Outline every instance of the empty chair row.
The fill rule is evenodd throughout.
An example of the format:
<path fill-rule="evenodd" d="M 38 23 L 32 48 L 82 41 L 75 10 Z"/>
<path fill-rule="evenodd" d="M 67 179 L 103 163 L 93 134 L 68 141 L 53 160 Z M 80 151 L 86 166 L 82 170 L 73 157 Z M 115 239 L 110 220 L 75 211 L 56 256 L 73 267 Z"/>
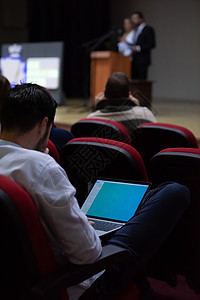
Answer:
<path fill-rule="evenodd" d="M 143 158 L 145 165 L 148 171 L 150 161 L 153 156 L 160 151 L 166 148 L 178 147 L 198 148 L 197 139 L 191 131 L 184 127 L 171 124 L 161 123 L 145 123 L 138 126 L 134 133 L 134 139 L 132 144 L 137 150 Z"/>
<path fill-rule="evenodd" d="M 185 147 L 198 148 L 197 140 L 192 132 L 186 128 L 181 126 L 163 123 L 144 123 L 137 126 L 133 133 L 132 140 L 127 130 L 121 123 L 102 119 L 82 119 L 72 125 L 71 132 L 60 128 L 53 127 L 50 134 L 50 139 L 55 145 L 58 151 L 59 152 L 66 143 L 75 137 L 96 137 L 110 139 L 123 142 L 130 144 L 136 148 L 143 158 L 146 168 L 150 160 L 156 153 L 163 149 L 171 147 Z"/>
<path fill-rule="evenodd" d="M 138 125 L 136 129 L 130 134 L 124 126 L 120 123 L 114 121 L 110 121 L 102 119 L 82 119 L 77 122 L 72 126 L 71 130 L 74 137 L 97 137 L 110 139 L 119 141 L 127 143 L 132 145 L 139 152 L 143 159 L 148 172 L 149 163 L 151 158 L 157 153 L 161 150 L 166 148 L 173 147 L 185 147 L 198 148 L 197 140 L 192 132 L 186 128 L 181 126 L 171 124 L 161 123 L 145 123 Z"/>
<path fill-rule="evenodd" d="M 131 144 L 131 138 L 127 129 L 120 123 L 115 121 L 97 118 L 85 118 L 87 119 L 82 119 L 73 124 L 71 128 L 71 131 L 74 137 L 96 137 L 115 140 Z"/>

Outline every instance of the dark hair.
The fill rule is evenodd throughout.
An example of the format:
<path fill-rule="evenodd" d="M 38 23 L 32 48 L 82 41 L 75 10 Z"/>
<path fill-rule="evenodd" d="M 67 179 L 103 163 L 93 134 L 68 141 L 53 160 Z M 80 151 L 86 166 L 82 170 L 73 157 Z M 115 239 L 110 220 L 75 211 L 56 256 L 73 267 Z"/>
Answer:
<path fill-rule="evenodd" d="M 11 88 L 11 86 L 9 80 L 7 78 L 0 74 L 0 112 L 5 98 L 8 92 Z"/>
<path fill-rule="evenodd" d="M 144 19 L 144 16 L 142 12 L 138 11 L 134 11 L 132 14 L 132 15 L 136 14 L 142 19 Z"/>
<path fill-rule="evenodd" d="M 120 72 L 116 72 L 112 74 L 108 79 L 105 90 L 105 97 L 108 98 L 125 98 L 129 97 L 130 85 L 129 79 L 128 78 L 124 73 Z"/>
<path fill-rule="evenodd" d="M 25 133 L 33 129 L 37 123 L 43 120 L 44 117 L 48 117 L 47 127 L 48 127 L 53 123 L 57 104 L 53 98 L 48 91 L 44 88 L 36 84 L 32 84 L 28 83 L 28 84 L 17 85 L 9 91 L 7 96 L 4 102 L 1 113 L 1 119 L 2 131 L 5 130 L 9 131 L 15 129 L 21 133 Z"/>

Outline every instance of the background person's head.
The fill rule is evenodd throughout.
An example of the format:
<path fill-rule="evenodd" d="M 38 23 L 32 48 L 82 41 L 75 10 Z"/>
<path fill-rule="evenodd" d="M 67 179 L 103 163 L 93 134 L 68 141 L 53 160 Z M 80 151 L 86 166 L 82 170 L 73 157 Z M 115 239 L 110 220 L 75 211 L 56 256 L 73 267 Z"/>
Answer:
<path fill-rule="evenodd" d="M 134 26 L 138 27 L 140 25 L 144 22 L 144 15 L 139 11 L 134 11 L 131 16 L 131 22 L 132 22 Z"/>
<path fill-rule="evenodd" d="M 105 89 L 105 97 L 108 98 L 127 98 L 129 97 L 130 89 L 130 83 L 128 78 L 124 73 L 120 72 L 114 72 L 108 79 Z"/>
<path fill-rule="evenodd" d="M 35 145 L 35 150 L 41 150 L 46 147 L 45 144 L 48 138 L 49 132 L 54 120 L 57 105 L 55 101 L 49 93 L 42 87 L 36 84 L 31 84 L 27 84 L 17 85 L 8 92 L 7 96 L 4 101 L 1 113 L 2 135 L 4 132 L 9 133 L 16 132 L 20 137 L 30 132 L 39 124 L 45 123 L 44 124 L 43 128 L 45 128 L 43 136 L 37 141 L 37 145 Z"/>
<path fill-rule="evenodd" d="M 125 18 L 123 22 L 123 25 L 124 33 L 129 33 L 133 28 L 133 24 L 130 19 L 131 18 Z"/>

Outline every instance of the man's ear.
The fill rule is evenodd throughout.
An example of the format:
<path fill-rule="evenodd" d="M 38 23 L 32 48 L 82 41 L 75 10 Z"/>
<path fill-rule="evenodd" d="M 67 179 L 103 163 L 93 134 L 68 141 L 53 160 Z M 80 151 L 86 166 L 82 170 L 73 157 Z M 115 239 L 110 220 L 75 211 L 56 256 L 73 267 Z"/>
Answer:
<path fill-rule="evenodd" d="M 43 135 L 46 130 L 47 125 L 48 121 L 48 117 L 44 117 L 40 122 L 38 125 L 39 134 L 40 133 Z"/>

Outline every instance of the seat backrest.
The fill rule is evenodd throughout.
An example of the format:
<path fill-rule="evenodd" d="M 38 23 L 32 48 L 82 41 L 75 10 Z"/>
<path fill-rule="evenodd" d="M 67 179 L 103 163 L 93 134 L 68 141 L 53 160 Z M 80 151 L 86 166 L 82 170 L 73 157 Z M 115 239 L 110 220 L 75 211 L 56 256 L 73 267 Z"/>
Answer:
<path fill-rule="evenodd" d="M 141 155 L 144 161 L 145 165 L 148 171 L 149 163 L 151 158 L 157 153 L 162 150 L 166 148 L 173 147 L 185 147 L 198 148 L 197 140 L 191 131 L 181 126 L 171 124 L 161 123 L 148 123 L 144 124 L 140 124 L 134 132 L 133 146 L 136 148 Z"/>
<path fill-rule="evenodd" d="M 112 140 L 91 137 L 89 138 L 76 138 L 68 142 L 63 148 L 61 152 L 61 165 L 66 171 L 73 185 L 77 188 L 77 192 L 76 196 L 81 206 L 88 193 L 88 184 L 95 181 L 98 178 L 109 178 L 133 180 L 148 181 L 148 179 L 142 158 L 136 150 L 131 146 L 125 143 Z"/>
<path fill-rule="evenodd" d="M 165 253 L 168 259 L 164 259 L 168 267 L 170 266 L 176 268 L 177 272 L 182 273 L 186 278 L 191 288 L 195 289 L 196 292 L 200 293 L 200 213 L 200 149 L 186 148 L 169 148 L 161 151 L 152 158 L 150 165 L 150 178 L 154 186 L 166 181 L 174 181 L 186 185 L 190 191 L 190 204 L 184 215 L 180 219 L 167 247 L 165 244 Z"/>
<path fill-rule="evenodd" d="M 105 119 L 91 118 L 85 118 L 87 119 L 82 119 L 72 125 L 71 131 L 75 138 L 82 137 L 96 137 L 110 139 L 119 141 L 131 144 L 131 139 L 129 134 L 127 130 L 122 124 L 118 122 Z"/>
<path fill-rule="evenodd" d="M 58 151 L 54 143 L 49 139 L 47 145 L 48 150 L 49 148 L 49 155 L 53 157 L 57 163 L 60 163 L 60 156 Z"/>
<path fill-rule="evenodd" d="M 0 174 L 0 212 L 1 216 L 0 220 L 1 224 L 1 248 L 2 254 L 1 258 L 2 262 L 1 266 L 4 274 L 3 279 L 4 284 L 3 284 L 5 299 L 16 299 L 25 300 L 31 298 L 31 288 L 33 284 L 38 282 L 42 277 L 51 273 L 58 268 L 57 263 L 52 252 L 48 238 L 39 218 L 36 207 L 28 193 L 16 183 L 9 178 L 8 178 Z M 62 294 L 67 300 L 67 295 Z"/>
<path fill-rule="evenodd" d="M 50 132 L 50 136 L 49 139 L 53 142 L 56 147 L 58 151 L 59 153 L 61 149 L 69 140 L 70 140 L 74 138 L 73 134 L 70 132 L 68 130 L 56 127 L 52 127 Z"/>

